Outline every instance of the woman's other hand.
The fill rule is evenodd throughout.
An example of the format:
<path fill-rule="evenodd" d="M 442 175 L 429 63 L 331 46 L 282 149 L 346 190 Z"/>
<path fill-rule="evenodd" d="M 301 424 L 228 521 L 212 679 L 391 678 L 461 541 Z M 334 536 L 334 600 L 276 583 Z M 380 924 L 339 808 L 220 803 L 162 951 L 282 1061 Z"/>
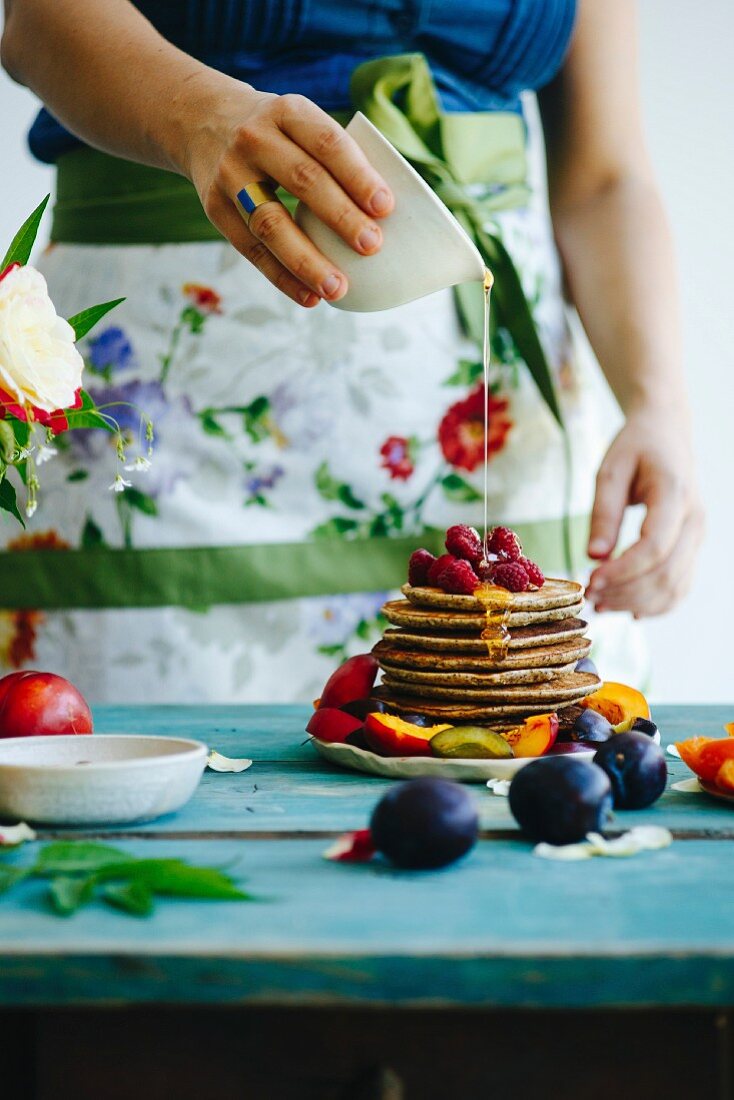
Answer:
<path fill-rule="evenodd" d="M 667 612 L 687 593 L 693 576 L 695 557 L 704 532 L 704 518 L 695 480 L 692 453 L 684 416 L 675 415 L 658 408 L 632 413 L 610 447 L 598 472 L 589 543 L 589 556 L 602 562 L 592 573 L 586 595 L 598 610 L 631 611 L 637 618 Z M 613 560 L 611 555 L 616 546 L 625 509 L 634 504 L 643 504 L 647 509 L 638 541 Z"/>
<path fill-rule="evenodd" d="M 369 255 L 379 250 L 383 237 L 377 220 L 391 211 L 394 199 L 388 187 L 344 128 L 307 98 L 299 95 L 275 95 L 261 92 L 226 77 L 226 94 L 206 95 L 187 138 L 180 166 L 195 185 L 208 217 L 238 251 L 255 265 L 275 286 L 299 304 L 310 307 L 323 298 L 335 302 L 347 292 L 347 277 L 316 248 L 281 204 L 267 203 L 254 210 L 246 226 L 235 197 L 246 184 L 263 180 L 280 185 L 303 201 L 358 254 Z"/>

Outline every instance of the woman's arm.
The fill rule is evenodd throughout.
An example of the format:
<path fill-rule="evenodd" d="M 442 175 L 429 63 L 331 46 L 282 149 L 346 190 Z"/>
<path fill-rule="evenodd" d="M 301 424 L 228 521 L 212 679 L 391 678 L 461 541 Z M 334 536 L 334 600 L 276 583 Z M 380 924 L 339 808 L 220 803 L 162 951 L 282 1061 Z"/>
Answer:
<path fill-rule="evenodd" d="M 548 151 L 549 189 L 554 228 L 570 292 L 595 353 L 627 420 L 599 469 L 589 543 L 589 556 L 602 561 L 592 575 L 588 592 L 598 609 L 630 610 L 637 616 L 666 612 L 687 591 L 704 526 L 696 488 L 683 369 L 674 258 L 671 237 L 643 139 L 637 91 L 636 25 L 632 0 L 581 0 L 575 38 L 561 74 L 540 98 Z M 647 510 L 639 541 L 612 561 L 625 507 L 643 503 Z"/>
<path fill-rule="evenodd" d="M 118 156 L 181 173 L 193 181 L 208 217 L 231 243 L 289 297 L 309 307 L 323 298 L 338 300 L 347 290 L 347 279 L 313 245 L 279 204 L 268 203 L 254 211 L 246 227 L 233 200 L 245 183 L 271 178 L 308 203 L 316 214 L 360 254 L 373 254 L 381 245 L 381 231 L 375 220 L 392 209 L 391 192 L 344 129 L 305 97 L 268 95 L 206 66 L 174 47 L 126 0 L 5 0 L 6 21 L 1 46 L 2 64 L 13 78 L 31 88 L 66 127 L 89 144 Z"/>

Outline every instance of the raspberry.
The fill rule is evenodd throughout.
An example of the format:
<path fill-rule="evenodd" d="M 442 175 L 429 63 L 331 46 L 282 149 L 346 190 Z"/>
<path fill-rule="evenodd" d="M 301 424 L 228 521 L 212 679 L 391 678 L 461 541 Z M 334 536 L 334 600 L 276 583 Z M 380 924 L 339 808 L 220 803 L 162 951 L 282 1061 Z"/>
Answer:
<path fill-rule="evenodd" d="M 438 577 L 438 585 L 445 592 L 453 594 L 462 594 L 471 595 L 479 583 L 478 579 L 468 561 L 455 559 L 445 567 Z"/>
<path fill-rule="evenodd" d="M 433 562 L 427 572 L 427 581 L 430 586 L 438 586 L 438 578 L 440 574 L 448 565 L 457 560 L 452 554 L 443 554 Z"/>
<path fill-rule="evenodd" d="M 408 580 L 411 586 L 422 586 L 428 584 L 428 571 L 436 559 L 428 550 L 421 548 L 415 551 L 411 556 L 409 560 Z"/>
<path fill-rule="evenodd" d="M 496 565 L 492 571 L 491 576 L 492 583 L 513 592 L 524 592 L 530 584 L 528 574 L 523 566 L 518 561 L 513 562 L 502 562 Z"/>
<path fill-rule="evenodd" d="M 449 552 L 459 558 L 467 560 L 475 565 L 480 561 L 483 555 L 483 549 L 480 537 L 476 529 L 465 525 L 456 525 L 447 529 L 445 546 Z"/>
<path fill-rule="evenodd" d="M 542 587 L 545 582 L 545 578 L 543 573 L 539 566 L 526 557 L 520 557 L 517 562 L 525 569 L 529 579 L 530 585 L 538 588 Z"/>
<path fill-rule="evenodd" d="M 522 546 L 519 538 L 514 531 L 506 527 L 500 526 L 493 528 L 489 537 L 487 548 L 490 553 L 500 554 L 510 561 L 518 561 L 522 555 Z"/>

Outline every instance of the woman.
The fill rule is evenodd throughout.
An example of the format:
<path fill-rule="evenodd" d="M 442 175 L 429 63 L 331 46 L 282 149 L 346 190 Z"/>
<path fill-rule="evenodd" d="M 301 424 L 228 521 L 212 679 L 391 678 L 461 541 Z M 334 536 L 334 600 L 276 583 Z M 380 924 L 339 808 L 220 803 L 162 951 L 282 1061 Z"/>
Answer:
<path fill-rule="evenodd" d="M 131 436 L 120 493 L 105 495 L 116 461 L 104 438 L 73 445 L 44 468 L 44 499 L 27 537 L 9 540 L 3 570 L 31 610 L 17 611 L 5 591 L 6 664 L 29 660 L 68 675 L 94 699 L 191 700 L 309 699 L 341 655 L 370 643 L 385 590 L 401 583 L 409 551 L 450 524 L 481 519 L 482 395 L 476 346 L 460 326 L 450 291 L 383 314 L 355 315 L 319 306 L 346 293 L 346 278 L 301 233 L 267 187 L 274 183 L 303 200 L 363 256 L 377 252 L 393 195 L 339 125 L 353 106 L 349 80 L 370 103 L 373 58 L 416 71 L 429 64 L 441 114 L 426 124 L 409 78 L 392 104 L 426 139 L 476 126 L 450 166 L 465 196 L 485 206 L 488 230 L 513 256 L 551 370 L 575 457 L 572 498 L 566 501 L 563 437 L 522 357 L 512 315 L 494 328 L 490 444 L 491 517 L 515 526 L 549 572 L 563 569 L 562 513 L 574 542 L 597 562 L 587 592 L 597 610 L 657 615 L 672 606 L 688 586 L 703 522 L 695 486 L 680 351 L 671 242 L 639 127 L 633 3 L 565 0 L 475 0 L 434 4 L 284 0 L 226 5 L 204 0 L 178 7 L 151 0 L 6 0 L 3 66 L 48 105 L 30 132 L 35 155 L 59 165 L 52 247 L 43 264 L 58 309 L 69 314 L 83 301 L 127 295 L 113 322 L 86 347 L 88 389 L 134 432 L 128 401 L 154 418 L 157 439 L 152 468 L 144 473 L 146 450 Z M 574 353 L 565 318 L 555 236 L 569 293 L 625 417 L 605 455 L 596 393 Z M 541 90 L 552 220 L 526 177 L 521 92 Z M 606 676 L 632 657 L 631 680 L 643 673 L 618 619 L 594 625 Z M 613 559 L 626 507 L 647 506 L 640 537 Z M 58 566 L 49 547 L 72 547 Z"/>

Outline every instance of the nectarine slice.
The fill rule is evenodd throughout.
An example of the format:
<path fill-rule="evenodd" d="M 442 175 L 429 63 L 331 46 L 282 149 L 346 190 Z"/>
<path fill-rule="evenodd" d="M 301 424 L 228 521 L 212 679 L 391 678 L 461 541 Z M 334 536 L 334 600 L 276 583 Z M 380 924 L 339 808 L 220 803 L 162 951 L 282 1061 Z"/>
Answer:
<path fill-rule="evenodd" d="M 502 735 L 508 742 L 515 757 L 522 758 L 542 756 L 555 744 L 559 728 L 559 721 L 556 712 L 529 717 L 522 726 L 511 730 Z"/>
<path fill-rule="evenodd" d="M 720 739 L 709 739 L 707 743 L 702 746 L 698 754 L 697 766 L 696 771 L 700 778 L 709 782 L 715 781 L 720 769 L 726 760 L 734 760 L 734 739 L 728 737 Z"/>
<path fill-rule="evenodd" d="M 424 727 L 406 721 L 398 716 L 377 712 L 368 714 L 365 724 L 365 737 L 371 749 L 381 755 L 394 756 L 432 755 L 430 741 L 437 734 L 451 727 L 446 724 Z"/>
<path fill-rule="evenodd" d="M 683 761 L 694 773 L 698 774 L 699 758 L 700 749 L 712 739 L 704 736 L 695 736 L 684 741 L 675 743 L 675 746 L 678 750 Z"/>
<path fill-rule="evenodd" d="M 717 787 L 730 792 L 734 792 L 734 760 L 728 759 L 724 761 L 717 774 L 715 781 Z"/>
<path fill-rule="evenodd" d="M 604 716 L 615 727 L 639 717 L 644 718 L 650 718 L 650 710 L 648 702 L 642 693 L 627 685 L 615 682 L 607 681 L 598 690 L 581 701 L 580 706 L 593 709 Z"/>
<path fill-rule="evenodd" d="M 324 742 L 335 743 L 343 743 L 349 735 L 362 727 L 362 720 L 333 707 L 324 707 L 315 711 L 307 725 L 306 731 L 314 737 Z"/>
<path fill-rule="evenodd" d="M 734 722 L 725 724 L 724 728 L 728 735 L 734 737 Z"/>

